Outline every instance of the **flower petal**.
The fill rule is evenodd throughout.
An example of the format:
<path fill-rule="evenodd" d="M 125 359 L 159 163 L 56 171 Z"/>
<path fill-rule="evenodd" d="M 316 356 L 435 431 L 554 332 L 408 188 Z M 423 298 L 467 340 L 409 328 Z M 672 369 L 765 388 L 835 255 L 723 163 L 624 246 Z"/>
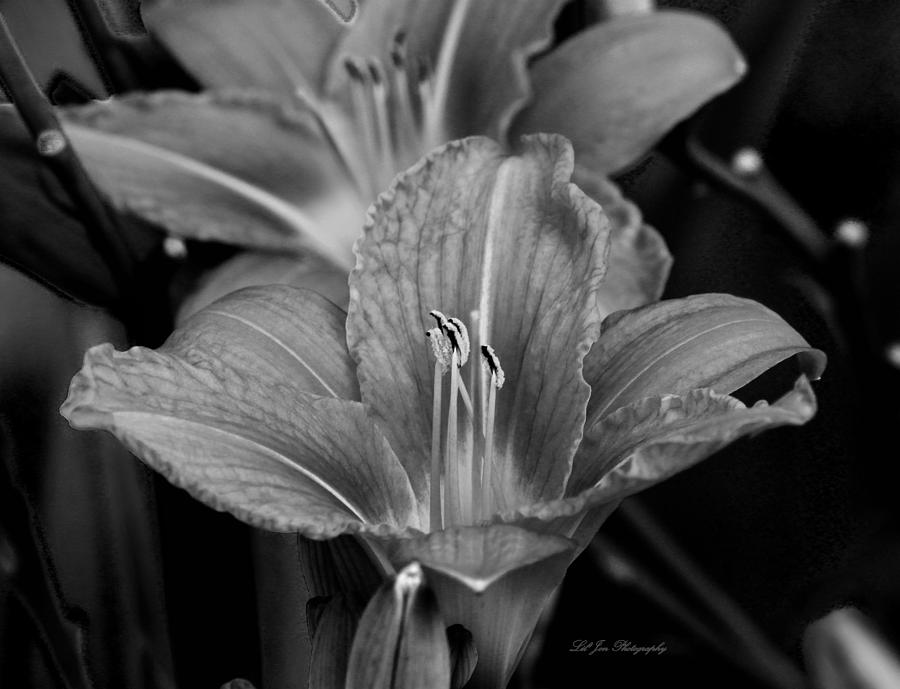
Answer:
<path fill-rule="evenodd" d="M 261 252 L 245 251 L 205 274 L 201 283 L 180 305 L 177 321 L 181 324 L 189 317 L 218 299 L 234 291 L 247 287 L 275 284 L 282 284 L 311 289 L 342 308 L 346 308 L 349 298 L 346 272 L 336 269 L 332 263 L 315 255 L 295 256 Z"/>
<path fill-rule="evenodd" d="M 610 248 L 607 275 L 599 291 L 600 309 L 604 317 L 615 311 L 635 308 L 657 301 L 662 294 L 672 263 L 672 258 L 662 237 L 651 227 L 645 224 L 637 206 L 622 196 L 617 186 L 602 176 L 580 166 L 576 166 L 574 181 L 586 193 L 601 204 L 611 224 Z"/>
<path fill-rule="evenodd" d="M 460 2 L 419 2 L 415 0 L 369 0 L 361 6 L 359 17 L 336 50 L 330 73 L 329 92 L 339 92 L 346 77 L 342 61 L 348 55 L 380 59 L 384 65 L 391 65 L 390 50 L 398 30 L 404 31 L 409 58 L 421 60 L 435 68 L 437 88 L 445 90 L 444 111 L 447 140 L 475 134 L 484 134 L 503 141 L 510 118 L 529 94 L 526 64 L 528 58 L 549 45 L 553 35 L 553 23 L 565 0 L 544 0 L 526 3 L 515 0 L 471 0 Z M 448 50 L 446 81 L 441 80 L 441 53 Z M 456 27 L 453 16 L 456 5 L 462 13 L 460 26 Z"/>
<path fill-rule="evenodd" d="M 201 332 L 197 337 L 187 328 L 176 333 L 159 353 L 137 347 L 119 354 L 109 345 L 96 346 L 86 354 L 84 368 L 74 379 L 62 412 L 74 427 L 108 430 L 157 471 L 213 508 L 227 511 L 251 524 L 272 530 L 297 531 L 317 539 L 355 531 L 395 531 L 418 526 L 415 498 L 401 465 L 361 404 L 307 394 L 302 385 L 284 377 L 282 384 L 270 381 L 277 362 L 289 359 L 272 344 L 224 354 L 233 342 L 213 344 L 201 325 L 188 324 Z M 238 367 L 250 352 L 265 360 L 258 378 Z"/>
<path fill-rule="evenodd" d="M 593 389 L 588 409 L 588 428 L 601 418 L 644 397 L 666 394 L 683 394 L 694 388 L 709 387 L 720 393 L 731 393 L 790 356 L 798 355 L 805 373 L 812 379 L 819 378 L 825 366 L 825 355 L 818 350 L 811 349 L 806 341 L 778 315 L 757 302 L 723 294 L 707 294 L 665 301 L 632 311 L 616 313 L 605 320 L 603 334 L 585 359 L 584 376 Z"/>
<path fill-rule="evenodd" d="M 363 608 L 354 598 L 339 593 L 322 605 L 312 639 L 312 646 L 308 686 L 311 689 L 345 689 L 345 681 L 349 657 L 354 635 Z"/>
<path fill-rule="evenodd" d="M 413 563 L 400 570 L 393 581 L 385 583 L 374 595 L 360 618 L 349 657 L 345 689 L 441 689 L 449 687 L 451 675 L 450 656 L 447 634 L 434 593 L 426 583 L 420 565 Z"/>
<path fill-rule="evenodd" d="M 572 543 L 556 536 L 538 534 L 509 525 L 496 525 L 488 527 L 479 526 L 457 527 L 430 533 L 417 539 L 399 539 L 386 542 L 385 546 L 389 559 L 395 563 L 417 561 L 429 568 L 456 580 L 476 593 L 482 593 L 498 580 L 514 570 L 541 561 L 570 549 Z"/>
<path fill-rule="evenodd" d="M 296 252 L 312 249 L 349 268 L 350 249 L 362 224 L 362 206 L 337 152 L 321 129 L 315 113 L 297 104 L 254 93 L 230 92 L 195 95 L 162 91 L 151 95 L 139 94 L 63 111 L 66 131 L 92 177 L 117 206 L 152 221 L 175 235 L 267 249 Z"/>
<path fill-rule="evenodd" d="M 412 476 L 413 485 L 425 481 L 430 447 L 433 361 L 424 337 L 431 308 L 468 320 L 472 311 L 480 312 L 480 342 L 494 346 L 509 381 L 498 396 L 495 447 L 499 500 L 516 504 L 560 494 L 582 431 L 588 390 L 581 378 L 581 362 L 599 325 L 597 292 L 603 278 L 609 228 L 599 207 L 568 181 L 572 170 L 572 151 L 561 137 L 540 136 L 524 138 L 521 155 L 508 156 L 491 140 L 474 138 L 446 145 L 400 177 L 374 205 L 364 235 L 357 245 L 358 262 L 350 278 L 351 301 L 348 316 L 348 345 L 357 362 L 361 393 L 400 457 L 415 458 L 422 476 Z"/>
<path fill-rule="evenodd" d="M 574 495 L 602 483 L 643 486 L 642 482 L 662 480 L 653 474 L 661 470 L 668 476 L 704 458 L 742 436 L 769 428 L 785 425 L 802 425 L 814 415 L 816 408 L 815 397 L 805 377 L 801 377 L 792 391 L 773 405 L 761 402 L 749 409 L 737 399 L 706 389 L 694 390 L 686 394 L 644 398 L 607 415 L 586 430 L 584 443 L 576 456 L 567 490 L 567 495 Z M 668 461 L 672 466 L 662 466 Z"/>
<path fill-rule="evenodd" d="M 513 134 L 552 130 L 570 138 L 578 154 L 578 163 L 599 173 L 613 173 L 634 162 L 675 124 L 714 96 L 732 86 L 742 75 L 745 69 L 742 57 L 730 38 L 720 26 L 702 15 L 684 11 L 666 10 L 647 14 L 620 16 L 599 24 L 577 35 L 534 63 L 531 71 L 534 99 L 513 123 Z"/>
<path fill-rule="evenodd" d="M 346 349 L 343 311 L 314 292 L 284 285 L 273 285 L 243 289 L 231 294 L 191 317 L 169 339 L 161 350 L 183 359 L 189 364 L 225 374 L 244 377 L 260 384 L 273 386 L 286 385 L 302 393 L 351 400 L 359 400 L 355 367 Z"/>
<path fill-rule="evenodd" d="M 514 526 L 497 524 L 488 526 L 455 528 L 414 539 L 393 539 L 385 544 L 387 555 L 397 567 L 414 560 L 422 564 L 437 595 L 442 614 L 447 624 L 462 624 L 471 632 L 478 650 L 478 660 L 472 680 L 466 686 L 472 688 L 506 686 L 548 597 L 561 582 L 565 571 L 574 556 L 574 545 L 566 539 L 551 535 L 533 533 Z"/>
<path fill-rule="evenodd" d="M 240 86 L 292 93 L 299 88 L 313 89 L 318 86 L 326 58 L 345 29 L 344 23 L 351 17 L 335 10 L 335 4 L 326 0 L 264 0 L 260 2 L 241 0 L 160 0 L 142 7 L 144 23 L 153 35 L 160 39 L 185 68 L 206 87 Z"/>

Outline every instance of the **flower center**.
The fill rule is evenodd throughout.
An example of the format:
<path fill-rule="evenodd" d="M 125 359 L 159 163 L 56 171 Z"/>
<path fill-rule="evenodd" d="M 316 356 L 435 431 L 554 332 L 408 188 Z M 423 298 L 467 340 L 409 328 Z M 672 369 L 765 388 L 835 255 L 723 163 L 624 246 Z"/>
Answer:
<path fill-rule="evenodd" d="M 424 61 L 407 59 L 404 33 L 397 34 L 391 48 L 391 64 L 385 68 L 378 59 L 347 58 L 344 64 L 350 79 L 350 92 L 354 119 L 359 130 L 363 156 L 372 197 L 387 187 L 396 173 L 410 165 L 424 153 L 439 142 L 433 141 L 435 133 L 427 131 L 434 107 L 432 69 Z"/>
<path fill-rule="evenodd" d="M 489 518 L 494 508 L 493 481 L 493 440 L 497 390 L 502 387 L 505 377 L 498 358 L 491 346 L 485 344 L 475 348 L 482 360 L 481 368 L 469 362 L 472 347 L 467 328 L 462 321 L 436 311 L 429 312 L 438 325 L 427 332 L 435 359 L 433 394 L 433 408 L 430 474 L 431 481 L 430 504 L 430 530 L 434 531 L 458 524 L 473 524 Z M 450 390 L 445 402 L 443 387 L 443 376 L 450 372 Z M 468 363 L 469 386 L 463 381 L 462 369 Z M 459 401 L 463 403 L 465 414 L 459 415 Z M 472 319 L 477 322 L 478 312 L 472 312 Z"/>
<path fill-rule="evenodd" d="M 390 64 L 386 66 L 378 59 L 347 58 L 343 64 L 349 76 L 353 116 L 360 133 L 369 186 L 367 190 L 372 198 L 388 187 L 395 175 L 412 164 L 426 153 L 449 140 L 446 116 L 453 67 L 467 14 L 473 0 L 454 0 L 434 65 L 426 58 L 412 58 L 408 55 L 405 33 L 398 30 L 390 47 Z"/>

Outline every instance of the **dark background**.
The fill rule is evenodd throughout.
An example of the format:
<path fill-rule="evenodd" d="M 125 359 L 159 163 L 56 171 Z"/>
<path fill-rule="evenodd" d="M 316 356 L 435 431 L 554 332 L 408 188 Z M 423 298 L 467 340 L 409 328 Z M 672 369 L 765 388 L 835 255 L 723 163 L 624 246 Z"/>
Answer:
<path fill-rule="evenodd" d="M 798 250 L 789 233 L 741 195 L 728 192 L 685 163 L 657 153 L 621 178 L 621 183 L 667 240 L 677 261 L 665 296 L 721 291 L 759 300 L 780 313 L 831 360 L 817 391 L 821 411 L 804 428 L 779 430 L 745 441 L 641 496 L 641 504 L 692 561 L 756 623 L 772 645 L 802 668 L 801 637 L 807 625 L 833 608 L 850 602 L 867 612 L 895 646 L 900 647 L 900 540 L 898 531 L 897 370 L 885 364 L 883 350 L 900 336 L 900 289 L 895 275 L 900 259 L 900 7 L 893 0 L 712 0 L 658 3 L 708 12 L 725 24 L 749 60 L 750 71 L 743 84 L 707 108 L 695 124 L 700 140 L 725 162 L 741 146 L 759 149 L 773 175 L 827 235 L 848 216 L 864 220 L 871 232 L 869 246 L 821 264 Z M 271 616 L 275 567 L 264 558 L 271 543 L 223 515 L 213 514 L 155 480 L 107 438 L 71 432 L 55 411 L 87 345 L 125 336 L 115 321 L 96 310 L 74 306 L 13 271 L 0 266 L 0 448 L 34 510 L 29 517 L 52 560 L 51 586 L 65 601 L 64 615 L 82 623 L 82 643 L 95 687 L 214 687 L 238 675 L 275 686 L 292 672 L 291 663 L 263 661 L 278 644 Z M 699 687 L 774 687 L 710 642 L 666 601 L 682 601 L 695 613 L 702 607 L 666 568 L 633 519 L 618 516 L 604 528 L 606 551 L 627 555 L 625 576 L 614 577 L 608 561 L 588 554 L 573 566 L 545 632 L 543 652 L 527 661 L 531 677 L 521 686 L 652 686 L 664 682 Z M 100 97 L 112 86 L 95 71 L 64 0 L 0 0 L 4 12 L 32 67 L 59 100 L 77 100 L 79 88 Z M 0 600 L 0 686 L 61 686 L 48 666 L 46 647 L 23 607 L 8 596 Z M 570 652 L 576 639 L 667 645 L 659 657 Z M 743 394 L 750 401 L 782 391 L 794 373 L 786 366 Z M 0 531 L 0 570 L 24 565 L 2 548 L 13 535 Z M 9 515 L 16 496 L 0 495 L 0 510 Z M 652 593 L 642 572 L 662 582 L 663 593 Z M 560 31 L 577 21 L 582 5 L 565 16 Z M 293 604 L 295 591 L 273 596 Z M 78 78 L 77 88 L 59 70 Z"/>

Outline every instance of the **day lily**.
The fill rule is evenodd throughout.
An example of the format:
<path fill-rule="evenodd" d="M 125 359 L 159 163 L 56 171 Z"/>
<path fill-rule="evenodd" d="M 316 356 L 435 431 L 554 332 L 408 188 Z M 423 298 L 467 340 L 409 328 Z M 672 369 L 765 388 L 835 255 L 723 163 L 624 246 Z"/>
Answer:
<path fill-rule="evenodd" d="M 572 561 L 623 498 L 688 467 L 741 436 L 775 426 L 804 424 L 815 412 L 815 398 L 804 375 L 778 402 L 747 407 L 729 394 L 785 358 L 797 355 L 812 378 L 821 373 L 825 358 L 773 312 L 754 302 L 725 295 L 702 295 L 609 314 L 622 289 L 610 257 L 610 226 L 601 207 L 571 181 L 574 161 L 571 144 L 557 135 L 523 136 L 514 154 L 485 137 L 449 142 L 398 177 L 370 209 L 363 235 L 357 242 L 348 313 L 312 291 L 284 285 L 248 288 L 229 295 L 191 317 L 157 352 L 138 347 L 120 353 L 107 344 L 89 350 L 61 411 L 75 428 L 109 430 L 144 461 L 203 502 L 261 528 L 325 539 L 354 533 L 387 572 L 419 561 L 437 594 L 443 620 L 471 630 L 479 655 L 471 687 L 505 687 L 547 599 Z"/>
<path fill-rule="evenodd" d="M 636 161 L 671 126 L 736 81 L 743 74 L 743 60 L 722 28 L 697 13 L 667 10 L 615 17 L 587 28 L 549 51 L 554 23 L 565 1 L 521 2 L 517 0 L 422 2 L 407 0 L 369 0 L 353 17 L 320 0 L 161 0 L 143 5 L 147 28 L 207 90 L 199 95 L 173 91 L 125 95 L 64 112 L 66 130 L 92 176 L 119 208 L 138 215 L 175 236 L 219 241 L 255 250 L 238 256 L 208 278 L 206 290 L 185 308 L 188 312 L 237 286 L 280 281 L 314 285 L 337 300 L 346 301 L 345 275 L 353 265 L 352 246 L 370 202 L 395 176 L 433 148 L 453 139 L 481 133 L 507 144 L 532 131 L 559 132 L 572 140 L 579 160 L 576 181 L 608 175 Z M 661 245 L 651 229 L 642 227 L 634 241 Z M 340 278 L 324 284 L 332 268 Z"/>

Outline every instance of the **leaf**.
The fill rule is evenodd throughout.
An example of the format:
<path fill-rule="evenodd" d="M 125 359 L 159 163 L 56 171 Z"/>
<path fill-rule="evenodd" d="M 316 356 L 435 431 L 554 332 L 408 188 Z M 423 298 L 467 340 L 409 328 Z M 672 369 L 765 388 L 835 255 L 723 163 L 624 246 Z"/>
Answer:
<path fill-rule="evenodd" d="M 118 312 L 121 307 L 119 290 L 108 268 L 92 245 L 88 232 L 66 192 L 38 156 L 31 139 L 12 106 L 0 105 L 0 155 L 4 159 L 0 171 L 0 219 L 0 260 L 35 279 L 68 298 Z M 139 263 L 144 263 L 159 250 L 164 237 L 121 216 L 121 225 L 129 233 L 128 242 Z"/>
<path fill-rule="evenodd" d="M 667 394 L 683 394 L 695 388 L 709 387 L 720 393 L 729 393 L 741 387 L 786 358 L 797 355 L 807 375 L 814 380 L 820 376 L 825 366 L 825 354 L 813 348 L 789 325 L 771 310 L 753 301 L 723 294 L 708 294 L 664 301 L 639 309 L 613 314 L 604 321 L 602 335 L 585 359 L 584 374 L 592 389 L 588 410 L 588 428 L 601 418 L 641 398 Z"/>
<path fill-rule="evenodd" d="M 325 541 L 318 541 L 298 536 L 298 552 L 302 576 L 310 596 L 316 597 L 340 594 L 355 594 L 365 599 L 369 599 L 382 582 L 382 576 L 365 550 L 353 536 L 339 536 Z"/>
<path fill-rule="evenodd" d="M 478 653 L 471 633 L 461 625 L 457 624 L 448 627 L 447 634 L 450 651 L 451 676 L 450 689 L 463 689 L 470 679 L 477 665 Z"/>
<path fill-rule="evenodd" d="M 386 583 L 372 598 L 361 617 L 353 643 L 347 670 L 346 689 L 437 689 L 448 688 L 450 683 L 450 655 L 445 628 L 434 594 L 426 585 L 421 567 L 415 562 L 399 571 L 393 582 Z"/>
<path fill-rule="evenodd" d="M 347 675 L 348 664 L 355 633 L 364 607 L 354 599 L 341 594 L 336 594 L 324 605 L 319 614 L 313 641 L 313 646 L 308 685 L 308 689 L 344 689 Z"/>
<path fill-rule="evenodd" d="M 745 72 L 745 64 L 736 46 L 720 26 L 702 15 L 678 10 L 661 10 L 654 13 L 618 16 L 579 33 L 533 64 L 531 71 L 534 98 L 512 125 L 513 135 L 545 130 L 559 133 L 572 140 L 580 164 L 599 174 L 619 172 L 645 154 L 671 127 L 718 94 L 732 86 Z"/>

